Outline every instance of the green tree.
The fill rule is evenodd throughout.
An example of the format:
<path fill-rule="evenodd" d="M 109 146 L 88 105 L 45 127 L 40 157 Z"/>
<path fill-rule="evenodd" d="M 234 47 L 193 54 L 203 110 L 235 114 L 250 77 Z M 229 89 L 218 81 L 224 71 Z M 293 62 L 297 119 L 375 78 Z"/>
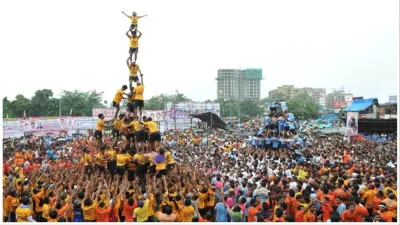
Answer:
<path fill-rule="evenodd" d="M 17 98 L 11 102 L 9 106 L 10 106 L 11 112 L 13 112 L 13 116 L 18 117 L 23 117 L 24 110 L 26 113 L 27 118 L 29 116 L 29 112 L 28 109 L 30 108 L 31 104 L 31 103 L 30 99 L 28 99 L 23 95 L 19 94 L 15 97 Z M 9 116 L 10 118 L 10 115 Z"/>
<path fill-rule="evenodd" d="M 172 95 L 164 94 L 153 96 L 148 100 L 145 103 L 145 104 L 144 108 L 148 110 L 163 110 L 168 102 L 184 102 L 191 101 L 191 100 L 177 90 L 176 89 L 175 94 Z"/>
<path fill-rule="evenodd" d="M 58 115 L 59 107 L 59 99 L 53 99 L 53 94 L 52 90 L 46 89 L 42 89 L 44 90 L 37 90 L 34 95 L 31 99 L 31 106 L 29 110 L 30 117 L 31 116 L 56 116 Z"/>
<path fill-rule="evenodd" d="M 243 119 L 252 118 L 261 114 L 261 109 L 258 103 L 258 101 L 254 100 L 244 100 L 239 102 L 240 108 L 240 118 Z"/>
<path fill-rule="evenodd" d="M 314 117 L 317 116 L 319 107 L 318 104 L 315 103 L 314 99 L 309 96 L 309 95 L 304 93 L 297 96 L 287 101 L 288 110 L 296 116 L 296 118 L 309 119 Z"/>
<path fill-rule="evenodd" d="M 4 97 L 3 100 L 3 118 L 6 118 L 8 114 L 8 118 L 9 116 L 10 118 L 15 117 L 14 113 L 11 108 L 11 102 L 6 98 L 8 97 Z"/>
<path fill-rule="evenodd" d="M 65 116 L 69 116 L 72 109 L 72 115 L 79 116 L 92 116 L 92 108 L 100 108 L 107 107 L 103 103 L 102 97 L 102 93 L 95 93 L 91 91 L 83 92 L 75 90 L 76 91 L 63 91 L 61 95 L 61 115 Z"/>

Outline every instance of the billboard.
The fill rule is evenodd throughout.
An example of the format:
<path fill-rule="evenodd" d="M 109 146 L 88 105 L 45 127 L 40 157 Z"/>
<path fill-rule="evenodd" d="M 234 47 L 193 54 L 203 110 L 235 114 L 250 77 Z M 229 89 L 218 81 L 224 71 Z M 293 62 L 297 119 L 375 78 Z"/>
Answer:
<path fill-rule="evenodd" d="M 359 116 L 358 112 L 347 112 L 346 130 L 347 137 L 348 136 L 354 136 L 358 134 L 358 116 Z"/>
<path fill-rule="evenodd" d="M 29 132 L 40 133 L 45 133 L 51 131 L 57 131 L 73 129 L 94 129 L 97 121 L 98 120 L 91 117 L 32 117 L 28 118 L 5 118 L 3 121 L 3 133 Z"/>
<path fill-rule="evenodd" d="M 153 121 L 163 121 L 167 119 L 167 112 L 163 110 L 143 110 L 142 115 L 143 116 L 151 117 Z M 116 109 L 114 108 L 95 108 L 92 110 L 93 114 L 93 118 L 97 119 L 99 114 L 102 113 L 105 115 L 105 120 L 110 120 L 114 118 L 116 111 Z M 125 112 L 125 110 L 121 110 L 120 112 Z"/>
<path fill-rule="evenodd" d="M 341 102 L 339 101 L 333 101 L 333 109 L 339 109 L 343 106 L 341 106 Z"/>
<path fill-rule="evenodd" d="M 348 103 L 349 103 L 353 102 L 353 95 L 345 95 L 344 97 L 344 101 Z"/>
<path fill-rule="evenodd" d="M 219 116 L 220 116 L 220 107 L 219 103 L 204 103 L 186 102 L 182 102 L 174 103 L 170 102 L 166 104 L 167 118 L 172 119 L 188 119 L 190 118 L 190 114 L 199 114 L 209 112 L 211 112 Z"/>

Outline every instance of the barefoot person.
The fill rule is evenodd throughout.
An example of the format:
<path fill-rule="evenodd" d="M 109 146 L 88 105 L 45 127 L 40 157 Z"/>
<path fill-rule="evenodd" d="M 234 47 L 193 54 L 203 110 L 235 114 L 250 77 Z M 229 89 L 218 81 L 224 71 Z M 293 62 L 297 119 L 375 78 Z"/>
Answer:
<path fill-rule="evenodd" d="M 138 19 L 141 18 L 148 16 L 146 15 L 148 14 L 141 16 L 137 16 L 137 13 L 136 12 L 132 12 L 132 16 L 128 16 L 123 10 L 122 13 L 126 16 L 131 19 L 131 25 L 129 29 L 131 31 L 136 31 L 137 29 L 138 23 Z"/>
<path fill-rule="evenodd" d="M 134 88 L 135 98 L 135 114 L 137 114 L 137 110 L 139 110 L 139 118 L 142 118 L 142 110 L 144 106 L 144 99 L 143 95 L 144 91 L 145 86 L 144 88 L 143 78 L 143 74 L 141 74 L 141 82 L 139 81 L 138 80 L 137 85 L 135 89 Z"/>
<path fill-rule="evenodd" d="M 138 71 L 142 76 L 142 73 L 139 66 L 136 62 L 133 62 L 129 63 L 129 57 L 127 60 L 127 65 L 130 72 L 129 79 L 129 86 L 132 87 L 132 81 L 135 82 L 137 82 L 139 79 L 137 73 Z"/>
<path fill-rule="evenodd" d="M 128 96 L 128 94 L 124 92 L 128 88 L 127 85 L 123 85 L 121 89 L 119 89 L 115 95 L 114 99 L 113 100 L 113 107 L 117 107 L 115 108 L 117 109 L 114 117 L 114 120 L 116 120 L 120 109 L 120 104 L 122 100 L 123 99 L 127 99 L 123 95 Z"/>
<path fill-rule="evenodd" d="M 138 51 L 138 42 L 142 34 L 141 32 L 137 30 L 138 31 L 131 31 L 132 36 L 128 34 L 130 33 L 129 29 L 126 33 L 127 37 L 130 39 L 130 43 L 129 56 L 127 60 L 131 62 L 132 64 L 132 55 L 135 54 L 135 60 L 134 60 L 136 63 Z M 139 36 L 136 34 L 139 33 Z"/>
<path fill-rule="evenodd" d="M 98 120 L 96 124 L 96 129 L 94 133 L 94 135 L 97 141 L 97 148 L 99 148 L 104 145 L 103 142 L 103 131 L 105 127 L 113 127 L 112 125 L 110 126 L 105 125 L 105 123 L 111 122 L 109 121 L 105 121 L 104 118 L 104 114 L 102 113 L 101 112 L 98 116 L 99 119 Z"/>

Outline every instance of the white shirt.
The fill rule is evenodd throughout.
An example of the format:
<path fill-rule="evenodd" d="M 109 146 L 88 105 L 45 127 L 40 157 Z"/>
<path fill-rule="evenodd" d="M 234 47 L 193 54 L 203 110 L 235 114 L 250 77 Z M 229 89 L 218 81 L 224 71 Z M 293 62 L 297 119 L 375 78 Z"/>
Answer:
<path fill-rule="evenodd" d="M 285 172 L 286 177 L 290 179 L 291 177 L 292 179 L 292 174 L 290 169 L 287 169 Z"/>

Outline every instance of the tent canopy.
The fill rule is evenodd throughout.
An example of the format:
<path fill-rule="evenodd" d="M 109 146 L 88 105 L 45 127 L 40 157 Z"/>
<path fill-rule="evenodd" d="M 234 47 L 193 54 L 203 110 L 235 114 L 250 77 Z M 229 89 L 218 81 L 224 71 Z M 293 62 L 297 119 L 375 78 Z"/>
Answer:
<path fill-rule="evenodd" d="M 355 99 L 352 103 L 351 105 L 347 106 L 344 110 L 344 111 L 349 112 L 358 112 L 362 111 L 366 109 L 372 105 L 379 102 L 378 101 L 376 98 L 371 98 L 369 99 Z"/>
<path fill-rule="evenodd" d="M 213 128 L 217 128 L 221 129 L 226 130 L 226 124 L 220 117 L 215 114 L 210 112 L 205 112 L 207 113 L 195 114 L 190 114 L 193 118 L 197 118 L 211 126 L 211 123 Z"/>

